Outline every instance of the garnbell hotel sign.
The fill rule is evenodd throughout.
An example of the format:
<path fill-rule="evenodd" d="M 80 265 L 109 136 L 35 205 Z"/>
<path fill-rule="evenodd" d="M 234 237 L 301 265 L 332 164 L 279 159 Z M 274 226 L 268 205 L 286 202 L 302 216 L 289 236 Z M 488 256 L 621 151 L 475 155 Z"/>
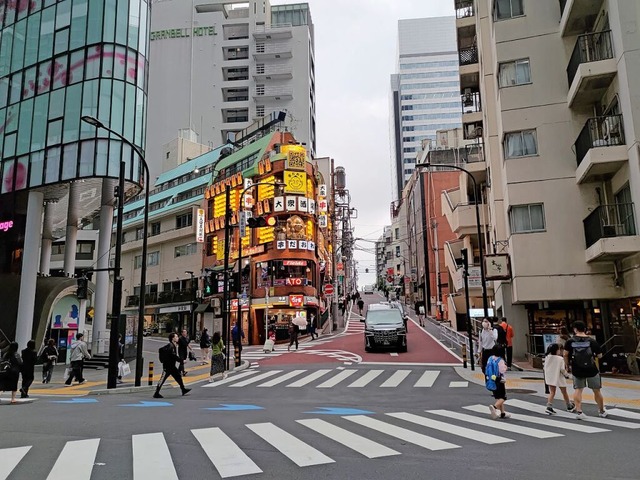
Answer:
<path fill-rule="evenodd" d="M 204 27 L 182 28 L 164 29 L 150 32 L 150 41 L 158 40 L 171 39 L 195 37 L 214 36 L 215 32 L 214 26 L 202 26 Z"/>

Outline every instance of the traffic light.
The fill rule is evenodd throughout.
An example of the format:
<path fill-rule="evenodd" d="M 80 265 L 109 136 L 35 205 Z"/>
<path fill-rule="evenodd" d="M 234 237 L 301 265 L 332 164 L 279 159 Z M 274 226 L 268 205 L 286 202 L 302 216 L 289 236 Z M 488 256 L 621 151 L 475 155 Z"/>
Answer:
<path fill-rule="evenodd" d="M 88 279 L 85 277 L 81 277 L 77 278 L 77 290 L 76 294 L 77 298 L 81 300 L 89 298 L 88 297 Z"/>
<path fill-rule="evenodd" d="M 229 275 L 229 282 L 228 287 L 230 292 L 235 292 L 239 293 L 241 292 L 241 288 L 240 273 L 236 272 L 231 272 Z"/>
<path fill-rule="evenodd" d="M 276 217 L 269 215 L 267 216 L 252 217 L 247 219 L 247 227 L 251 228 L 272 227 L 276 225 Z"/>
<path fill-rule="evenodd" d="M 208 272 L 205 278 L 204 292 L 205 296 L 208 296 L 213 294 L 214 288 L 214 281 L 213 274 L 212 272 Z"/>
<path fill-rule="evenodd" d="M 365 268 L 365 273 L 369 273 L 369 268 Z"/>

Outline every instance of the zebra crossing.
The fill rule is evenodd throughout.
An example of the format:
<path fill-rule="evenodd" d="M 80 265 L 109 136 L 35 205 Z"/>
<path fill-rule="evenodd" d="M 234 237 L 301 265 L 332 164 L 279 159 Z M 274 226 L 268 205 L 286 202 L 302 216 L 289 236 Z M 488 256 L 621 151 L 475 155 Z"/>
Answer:
<path fill-rule="evenodd" d="M 441 374 L 441 370 L 392 369 L 389 373 L 382 369 L 374 369 L 370 370 L 340 367 L 313 370 L 299 369 L 290 371 L 278 370 L 272 370 L 262 371 L 253 369 L 247 370 L 226 379 L 202 385 L 203 388 L 213 388 L 224 386 L 231 388 L 238 388 L 253 386 L 260 388 L 283 387 L 292 388 L 300 388 L 314 384 L 315 388 L 328 389 L 336 387 L 356 388 L 364 388 L 369 386 L 386 389 L 408 385 L 412 388 L 432 388 Z M 450 388 L 468 387 L 468 382 L 454 381 L 444 382 Z"/>
<path fill-rule="evenodd" d="M 199 447 L 200 462 L 210 462 L 221 478 L 265 473 L 264 457 L 256 458 L 257 452 L 265 452 L 270 455 L 279 454 L 292 465 L 303 468 L 336 463 L 336 458 L 345 458 L 342 446 L 365 458 L 370 459 L 403 455 L 406 443 L 431 452 L 460 449 L 477 444 L 488 446 L 516 442 L 523 437 L 538 441 L 555 441 L 570 434 L 573 442 L 581 435 L 611 434 L 616 429 L 640 429 L 640 413 L 615 408 L 609 411 L 611 418 L 588 417 L 585 422 L 575 420 L 570 414 L 547 417 L 542 412 L 543 406 L 522 400 L 509 400 L 508 405 L 513 417 L 503 420 L 489 419 L 487 406 L 478 404 L 463 406 L 460 411 L 453 409 L 434 409 L 414 413 L 401 411 L 366 415 L 359 414 L 334 416 L 328 419 L 304 418 L 289 422 L 284 426 L 269 422 L 235 425 L 226 431 L 222 428 L 207 426 L 165 436 L 163 431 L 131 435 L 131 442 L 121 442 L 117 454 L 122 458 L 131 458 L 126 450 L 132 452 L 132 463 L 117 462 L 102 468 L 125 469 L 108 473 L 129 475 L 132 469 L 134 479 L 160 478 L 170 480 L 187 477 L 182 463 L 177 469 L 173 458 L 179 456 L 179 446 L 190 443 L 185 435 L 194 439 Z M 101 461 L 104 451 L 114 449 L 100 446 L 100 437 L 65 442 L 46 480 L 61 480 L 69 477 L 68 465 L 73 465 L 73 478 L 79 480 L 91 479 L 94 465 L 105 465 Z M 30 461 L 36 458 L 41 447 L 30 445 L 0 449 L 0 480 L 28 471 Z"/>

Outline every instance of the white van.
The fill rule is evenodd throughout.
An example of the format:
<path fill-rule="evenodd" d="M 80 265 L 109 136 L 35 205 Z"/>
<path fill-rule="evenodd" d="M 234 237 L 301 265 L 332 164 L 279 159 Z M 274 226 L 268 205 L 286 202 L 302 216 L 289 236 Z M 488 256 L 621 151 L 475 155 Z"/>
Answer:
<path fill-rule="evenodd" d="M 374 292 L 374 285 L 366 285 L 363 290 L 364 292 L 364 294 L 373 294 Z"/>

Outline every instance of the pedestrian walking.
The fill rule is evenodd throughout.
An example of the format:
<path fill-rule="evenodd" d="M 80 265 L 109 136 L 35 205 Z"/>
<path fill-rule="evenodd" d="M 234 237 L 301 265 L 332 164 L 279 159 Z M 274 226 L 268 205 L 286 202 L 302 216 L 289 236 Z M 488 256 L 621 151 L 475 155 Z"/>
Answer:
<path fill-rule="evenodd" d="M 83 372 L 84 360 L 92 357 L 88 352 L 87 345 L 83 339 L 84 335 L 81 333 L 76 333 L 76 340 L 72 342 L 71 346 L 70 361 L 70 370 L 69 375 L 65 382 L 65 386 L 71 386 L 73 380 L 75 377 L 79 384 L 83 384 L 85 380 L 83 376 Z"/>
<path fill-rule="evenodd" d="M 19 347 L 17 342 L 11 342 L 6 352 L 2 357 L 2 361 L 0 363 L 0 391 L 11 391 L 11 404 L 17 403 L 16 395 L 17 395 L 19 377 L 22 365 L 22 360 L 18 351 Z"/>
<path fill-rule="evenodd" d="M 507 338 L 506 331 L 501 325 L 498 319 L 496 317 L 494 326 L 493 326 L 495 334 L 495 340 L 496 344 L 495 347 L 497 350 L 498 355 L 502 357 L 506 362 L 506 358 Z"/>
<path fill-rule="evenodd" d="M 482 322 L 482 329 L 478 337 L 478 351 L 481 357 L 481 369 L 484 374 L 489 357 L 492 355 L 493 349 L 496 345 L 497 333 L 494 329 L 491 329 L 491 324 L 488 319 L 485 318 Z"/>
<path fill-rule="evenodd" d="M 315 338 L 318 338 L 318 334 L 316 332 L 315 315 L 311 314 L 309 319 L 308 322 L 307 329 L 311 337 L 311 340 L 313 340 L 315 335 Z"/>
<path fill-rule="evenodd" d="M 178 354 L 178 335 L 173 332 L 168 335 L 168 343 L 159 349 L 159 359 L 163 367 L 163 371 L 154 393 L 153 398 L 163 398 L 160 392 L 163 385 L 169 376 L 173 377 L 174 381 L 179 385 L 183 396 L 192 391 L 184 385 L 181 373 L 176 366 L 176 362 L 181 362 L 181 358 Z"/>
<path fill-rule="evenodd" d="M 502 419 L 512 417 L 505 410 L 504 404 L 507 399 L 505 374 L 507 370 L 506 362 L 499 354 L 499 349 L 495 348 L 490 351 L 490 355 L 485 368 L 485 380 L 486 388 L 492 392 L 495 402 L 489 406 L 490 414 L 493 419 Z"/>
<path fill-rule="evenodd" d="M 210 350 L 212 344 L 210 335 L 208 333 L 208 328 L 203 328 L 200 338 L 200 346 L 202 357 L 202 365 L 206 365 L 208 363 Z"/>
<path fill-rule="evenodd" d="M 21 376 L 22 374 L 22 384 L 20 390 L 21 398 L 29 398 L 28 391 L 34 380 L 34 376 L 35 366 L 38 356 L 35 346 L 36 345 L 34 340 L 27 341 L 27 347 L 21 351 L 22 363 Z"/>
<path fill-rule="evenodd" d="M 180 362 L 179 369 L 182 375 L 186 376 L 188 372 L 185 369 L 185 362 L 188 357 L 188 351 L 192 351 L 190 344 L 190 340 L 187 333 L 187 329 L 183 329 L 177 343 L 178 347 L 178 354 L 180 358 Z"/>
<path fill-rule="evenodd" d="M 46 384 L 50 383 L 55 365 L 56 365 L 59 353 L 55 345 L 55 339 L 49 339 L 46 346 L 41 354 L 40 358 L 42 362 L 42 383 Z"/>
<path fill-rule="evenodd" d="M 566 343 L 571 337 L 567 328 L 565 327 L 561 327 L 560 332 L 559 339 L 559 343 L 563 351 Z"/>
<path fill-rule="evenodd" d="M 502 317 L 501 328 L 505 331 L 506 337 L 506 363 L 509 370 L 512 368 L 513 354 L 513 345 L 514 331 L 513 326 L 508 323 L 506 318 Z"/>
<path fill-rule="evenodd" d="M 288 347 L 288 351 L 290 351 L 291 346 L 295 343 L 295 349 L 298 350 L 298 342 L 299 326 L 293 323 L 291 323 L 289 327 L 290 343 Z"/>
<path fill-rule="evenodd" d="M 575 321 L 572 326 L 575 335 L 565 343 L 565 349 L 564 354 L 566 370 L 573 375 L 574 398 L 576 418 L 580 420 L 587 418 L 582 409 L 582 396 L 584 388 L 589 387 L 593 392 L 594 398 L 597 404 L 599 417 L 606 418 L 608 414 L 604 406 L 604 400 L 601 391 L 601 379 L 596 359 L 602 358 L 601 348 L 596 341 L 586 334 L 586 325 L 581 321 Z"/>
<path fill-rule="evenodd" d="M 564 399 L 567 410 L 571 412 L 575 410 L 575 405 L 570 399 L 567 390 L 567 379 L 571 377 L 565 369 L 565 365 L 563 357 L 564 350 L 559 345 L 554 343 L 547 348 L 544 365 L 544 376 L 545 382 L 549 387 L 549 394 L 547 400 L 547 404 L 545 412 L 550 415 L 555 415 L 556 411 L 553 408 L 553 401 L 555 397 L 557 389 L 559 388 Z"/>
<path fill-rule="evenodd" d="M 211 359 L 211 366 L 209 382 L 214 382 L 214 375 L 222 374 L 223 379 L 227 377 L 227 373 L 225 371 L 225 346 L 223 341 L 219 332 L 214 332 L 214 334 L 211 343 L 212 352 Z"/>
<path fill-rule="evenodd" d="M 357 302 L 358 307 L 359 311 L 359 315 L 361 315 L 361 317 L 363 312 L 364 306 L 364 301 L 361 299 L 360 298 Z"/>
<path fill-rule="evenodd" d="M 240 320 L 237 320 L 232 330 L 232 342 L 235 350 L 242 351 L 242 341 L 245 337 L 244 331 L 242 329 L 240 324 Z"/>

